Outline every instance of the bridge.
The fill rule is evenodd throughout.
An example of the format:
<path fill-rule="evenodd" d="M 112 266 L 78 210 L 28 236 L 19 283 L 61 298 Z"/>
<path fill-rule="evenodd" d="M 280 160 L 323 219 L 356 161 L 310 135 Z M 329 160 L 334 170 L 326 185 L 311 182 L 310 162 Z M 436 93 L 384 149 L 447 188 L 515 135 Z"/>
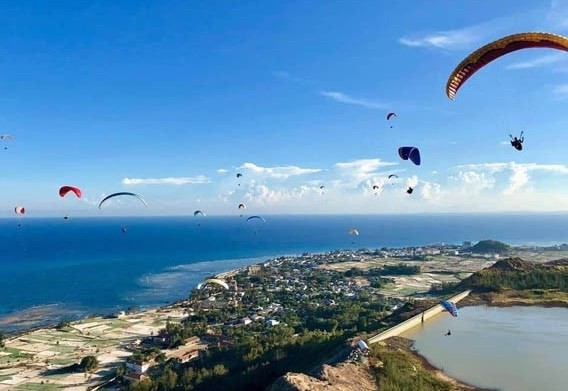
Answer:
<path fill-rule="evenodd" d="M 441 304 L 439 304 L 421 313 L 406 320 L 399 324 L 368 339 L 368 343 L 371 344 L 387 339 L 394 336 L 397 336 L 406 331 L 416 326 L 421 324 L 427 320 L 446 310 L 444 308 Z M 447 300 L 457 303 L 472 292 L 468 290 L 452 297 Z"/>

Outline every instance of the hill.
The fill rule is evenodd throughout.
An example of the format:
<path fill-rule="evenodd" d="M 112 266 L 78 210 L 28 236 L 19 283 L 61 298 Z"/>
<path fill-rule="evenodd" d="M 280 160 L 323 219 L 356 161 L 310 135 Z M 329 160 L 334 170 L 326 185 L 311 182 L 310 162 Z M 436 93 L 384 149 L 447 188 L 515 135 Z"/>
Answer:
<path fill-rule="evenodd" d="M 470 252 L 481 254 L 504 254 L 510 251 L 510 246 L 504 243 L 498 241 L 492 240 L 482 240 L 470 248 Z"/>
<path fill-rule="evenodd" d="M 507 289 L 521 290 L 534 289 L 555 289 L 563 291 L 568 291 L 568 264 L 567 260 L 558 260 L 545 263 L 536 263 L 523 260 L 519 258 L 507 258 L 497 262 L 490 267 L 479 271 L 462 281 L 457 287 L 458 290 L 470 289 L 475 292 L 482 292 L 501 291 Z"/>

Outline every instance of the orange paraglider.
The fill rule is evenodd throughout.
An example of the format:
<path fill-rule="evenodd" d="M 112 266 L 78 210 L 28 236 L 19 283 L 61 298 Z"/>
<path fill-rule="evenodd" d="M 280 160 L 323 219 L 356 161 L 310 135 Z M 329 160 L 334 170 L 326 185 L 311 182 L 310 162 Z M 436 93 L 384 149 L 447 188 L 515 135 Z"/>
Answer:
<path fill-rule="evenodd" d="M 527 32 L 507 36 L 490 43 L 480 48 L 469 55 L 454 69 L 449 78 L 446 85 L 446 93 L 448 97 L 453 100 L 457 92 L 466 81 L 476 72 L 484 66 L 502 56 L 515 51 L 528 48 L 548 48 L 568 51 L 568 38 L 555 34 L 543 32 Z"/>

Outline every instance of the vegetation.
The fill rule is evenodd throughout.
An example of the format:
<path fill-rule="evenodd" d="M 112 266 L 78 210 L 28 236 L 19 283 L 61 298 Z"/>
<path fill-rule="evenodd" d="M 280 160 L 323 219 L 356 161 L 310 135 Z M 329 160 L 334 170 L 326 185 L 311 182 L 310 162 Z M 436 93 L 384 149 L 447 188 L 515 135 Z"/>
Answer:
<path fill-rule="evenodd" d="M 488 253 L 497 254 L 504 254 L 510 251 L 510 246 L 504 243 L 498 241 L 492 240 L 482 240 L 472 247 L 471 247 L 470 251 L 473 253 L 484 254 Z"/>
<path fill-rule="evenodd" d="M 403 275 L 416 275 L 421 273 L 421 269 L 420 266 L 409 265 L 402 263 L 395 265 L 386 265 L 380 268 L 371 268 L 368 270 L 363 270 L 359 268 L 354 267 L 344 272 L 345 277 L 368 276 Z"/>
<path fill-rule="evenodd" d="M 425 369 L 423 364 L 419 358 L 414 354 L 406 349 L 376 346 L 372 348 L 371 357 L 371 363 L 379 359 L 379 362 L 372 365 L 372 369 L 377 380 L 379 389 L 385 391 L 397 391 L 402 390 L 425 391 L 433 390 L 440 391 L 449 391 L 455 389 L 452 385 L 435 377 L 432 373 Z"/>
<path fill-rule="evenodd" d="M 509 289 L 518 290 L 540 289 L 545 290 L 554 289 L 562 291 L 568 291 L 568 267 L 557 261 L 541 264 L 524 261 L 518 258 L 509 258 L 509 259 L 498 261 L 491 267 L 475 273 L 465 280 L 458 284 L 457 289 L 471 289 L 477 292 L 498 292 Z"/>
<path fill-rule="evenodd" d="M 67 320 L 62 320 L 64 321 L 60 321 L 56 326 L 56 329 L 59 330 L 63 330 L 71 326 L 71 322 Z"/>
<path fill-rule="evenodd" d="M 91 372 L 98 368 L 99 363 L 96 357 L 91 355 L 87 356 L 82 359 L 79 365 L 79 368 L 84 372 Z"/>
<path fill-rule="evenodd" d="M 5 348 L 4 335 L 4 333 L 0 331 L 0 348 Z"/>

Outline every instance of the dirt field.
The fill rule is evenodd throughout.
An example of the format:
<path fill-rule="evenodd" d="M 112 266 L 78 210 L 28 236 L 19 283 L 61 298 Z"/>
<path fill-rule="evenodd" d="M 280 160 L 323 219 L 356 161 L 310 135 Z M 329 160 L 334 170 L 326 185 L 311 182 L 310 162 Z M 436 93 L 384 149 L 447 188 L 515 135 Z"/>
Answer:
<path fill-rule="evenodd" d="M 129 348 L 135 344 L 138 339 L 155 334 L 164 327 L 167 319 L 175 321 L 186 316 L 178 310 L 159 309 L 122 317 L 118 319 L 93 318 L 73 323 L 70 327 L 63 331 L 52 329 L 41 329 L 13 338 L 6 340 L 6 349 L 0 353 L 0 390 L 45 390 L 72 387 L 65 389 L 84 390 L 89 386 L 99 384 L 106 376 L 112 376 L 117 365 L 131 355 Z M 95 355 L 100 363 L 99 370 L 88 376 L 82 373 L 71 373 L 65 374 L 57 373 L 57 369 L 79 362 L 86 355 Z"/>

